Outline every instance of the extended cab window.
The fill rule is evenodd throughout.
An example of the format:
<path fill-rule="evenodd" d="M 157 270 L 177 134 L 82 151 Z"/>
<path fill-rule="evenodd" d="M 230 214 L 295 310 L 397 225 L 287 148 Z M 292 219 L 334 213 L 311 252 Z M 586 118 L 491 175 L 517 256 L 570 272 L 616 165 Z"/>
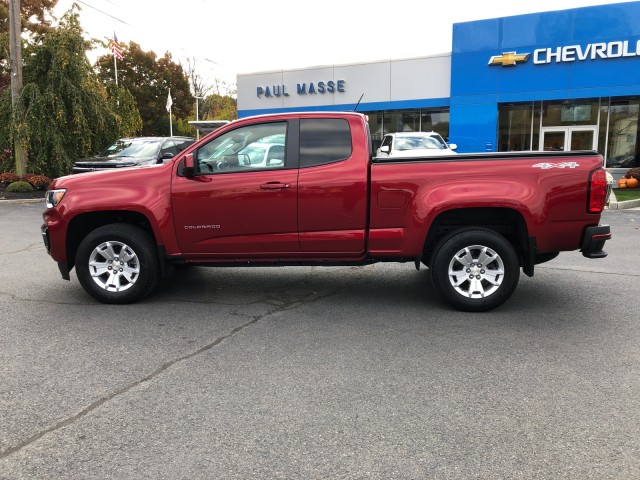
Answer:
<path fill-rule="evenodd" d="M 329 119 L 320 118 L 316 119 L 300 119 L 300 167 L 306 167 L 326 164 L 344 160 L 350 157 L 352 152 L 352 138 L 350 128 L 347 120 L 341 119 Z"/>
<path fill-rule="evenodd" d="M 258 169 L 285 169 L 286 122 L 277 122 L 240 127 L 216 138 L 199 148 L 195 156 L 196 160 L 196 172 L 201 174 L 214 173 L 222 173 L 246 171 L 254 171 Z"/>

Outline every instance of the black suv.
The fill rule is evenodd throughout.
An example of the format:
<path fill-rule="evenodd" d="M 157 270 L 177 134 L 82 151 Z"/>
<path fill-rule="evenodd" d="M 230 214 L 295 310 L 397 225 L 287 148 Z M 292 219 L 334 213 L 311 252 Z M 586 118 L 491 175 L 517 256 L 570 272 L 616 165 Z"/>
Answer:
<path fill-rule="evenodd" d="M 195 138 L 187 137 L 171 136 L 173 137 L 153 137 L 123 138 L 116 141 L 94 157 L 80 160 L 74 163 L 72 173 L 78 173 L 109 169 L 162 163 L 166 160 L 173 157 L 190 145 L 195 142 Z"/>

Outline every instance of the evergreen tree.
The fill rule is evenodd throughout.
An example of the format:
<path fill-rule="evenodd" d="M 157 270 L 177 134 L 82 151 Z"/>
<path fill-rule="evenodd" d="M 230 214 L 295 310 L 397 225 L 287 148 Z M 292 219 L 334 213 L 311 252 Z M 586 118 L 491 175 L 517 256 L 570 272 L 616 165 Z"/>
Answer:
<path fill-rule="evenodd" d="M 140 124 L 136 117 L 131 96 L 118 89 L 116 112 L 122 110 L 122 114 L 113 113 L 107 91 L 99 81 L 86 57 L 86 52 L 92 44 L 83 38 L 77 14 L 73 8 L 62 17 L 59 27 L 52 29 L 35 44 L 30 45 L 25 49 L 24 82 L 21 98 L 21 106 L 24 110 L 25 124 L 14 125 L 14 129 L 21 129 L 29 152 L 29 171 L 55 177 L 69 173 L 74 160 L 96 153 L 119 136 L 120 131 L 134 133 Z"/>

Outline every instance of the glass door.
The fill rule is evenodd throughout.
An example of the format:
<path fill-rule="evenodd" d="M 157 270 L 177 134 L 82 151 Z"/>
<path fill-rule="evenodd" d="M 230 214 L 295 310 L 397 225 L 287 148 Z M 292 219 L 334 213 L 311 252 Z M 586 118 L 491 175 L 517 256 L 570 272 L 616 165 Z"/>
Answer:
<path fill-rule="evenodd" d="M 588 127 L 578 126 L 580 127 L 545 127 L 541 129 L 540 144 L 539 149 L 545 151 L 591 150 L 597 150 L 597 127 L 588 126 Z"/>
<path fill-rule="evenodd" d="M 566 150 L 567 143 L 566 140 L 568 135 L 567 128 L 559 127 L 558 128 L 551 127 L 547 128 L 543 128 L 541 132 L 540 143 L 540 150 L 547 151 L 562 151 Z"/>
<path fill-rule="evenodd" d="M 569 144 L 571 150 L 597 150 L 596 138 L 597 140 L 597 132 L 595 128 L 586 129 L 582 128 L 575 128 L 574 126 L 573 130 L 570 130 L 570 135 Z"/>

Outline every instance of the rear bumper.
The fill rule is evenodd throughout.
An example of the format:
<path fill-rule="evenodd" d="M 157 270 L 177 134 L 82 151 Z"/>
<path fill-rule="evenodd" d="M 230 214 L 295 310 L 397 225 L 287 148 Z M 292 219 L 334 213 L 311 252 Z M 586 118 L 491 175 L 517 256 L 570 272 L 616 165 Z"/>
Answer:
<path fill-rule="evenodd" d="M 610 225 L 600 225 L 589 227 L 585 230 L 582 241 L 581 251 L 583 255 L 588 258 L 603 258 L 607 256 L 607 254 L 603 249 L 605 242 L 611 238 Z"/>

